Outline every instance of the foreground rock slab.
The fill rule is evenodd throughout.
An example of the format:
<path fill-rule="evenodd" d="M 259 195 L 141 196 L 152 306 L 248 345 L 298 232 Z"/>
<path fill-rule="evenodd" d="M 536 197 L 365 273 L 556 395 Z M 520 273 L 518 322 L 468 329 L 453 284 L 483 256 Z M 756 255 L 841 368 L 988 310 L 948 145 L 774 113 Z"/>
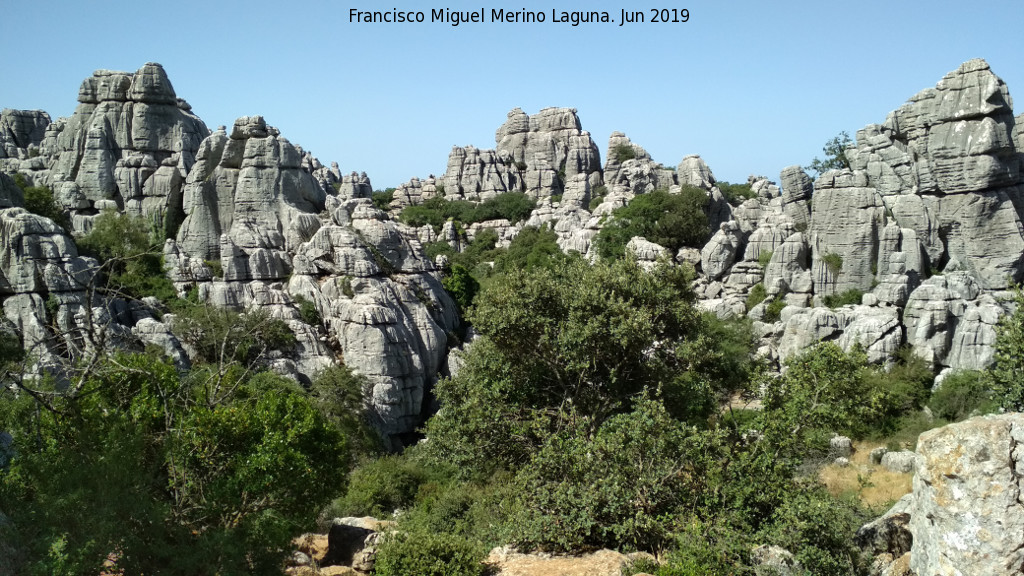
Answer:
<path fill-rule="evenodd" d="M 912 533 L 911 568 L 918 576 L 949 575 L 983 575 L 992 576 L 1020 574 L 1024 568 L 1024 505 L 1021 500 L 1022 475 L 1024 471 L 1024 452 L 1018 446 L 1024 439 L 1024 414 L 1014 413 L 976 418 L 923 433 L 919 438 L 917 450 L 917 473 L 913 480 L 914 500 L 910 510 L 910 529 Z"/>

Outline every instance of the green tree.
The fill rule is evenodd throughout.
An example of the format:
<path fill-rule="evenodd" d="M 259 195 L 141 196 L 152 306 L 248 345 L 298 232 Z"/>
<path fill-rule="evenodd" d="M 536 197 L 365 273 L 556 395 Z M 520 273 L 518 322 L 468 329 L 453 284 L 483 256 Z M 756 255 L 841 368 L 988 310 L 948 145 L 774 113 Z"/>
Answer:
<path fill-rule="evenodd" d="M 846 154 L 846 150 L 853 142 L 846 131 L 842 131 L 836 136 L 828 141 L 822 149 L 825 155 L 823 160 L 815 157 L 810 164 L 804 168 L 814 172 L 816 176 L 830 170 L 850 169 L 850 164 Z"/>
<path fill-rule="evenodd" d="M 437 394 L 443 408 L 428 424 L 429 447 L 440 458 L 467 472 L 491 466 L 510 467 L 521 464 L 540 447 L 548 433 L 565 425 L 565 418 L 586 418 L 594 429 L 613 414 L 629 411 L 637 393 L 660 388 L 673 416 L 698 421 L 712 411 L 717 393 L 740 386 L 746 375 L 743 361 L 732 363 L 729 356 L 747 359 L 745 341 L 727 352 L 722 341 L 741 341 L 724 329 L 694 308 L 688 269 L 664 265 L 647 274 L 631 259 L 589 265 L 580 257 L 555 260 L 551 266 L 513 272 L 485 285 L 468 317 L 485 338 L 477 341 L 466 356 L 466 364 L 456 377 L 438 384 Z"/>

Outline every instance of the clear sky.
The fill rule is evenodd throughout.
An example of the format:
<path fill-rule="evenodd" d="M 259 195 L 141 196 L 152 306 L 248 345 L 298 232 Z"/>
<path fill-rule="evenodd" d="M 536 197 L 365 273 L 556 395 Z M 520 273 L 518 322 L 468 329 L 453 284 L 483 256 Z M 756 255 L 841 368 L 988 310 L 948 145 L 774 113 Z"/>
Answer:
<path fill-rule="evenodd" d="M 47 110 L 54 118 L 72 114 L 80 82 L 97 68 L 134 71 L 148 60 L 163 63 L 177 92 L 209 126 L 230 125 L 237 116 L 261 114 L 289 140 L 314 153 L 323 162 L 337 161 L 343 171 L 367 171 L 376 189 L 396 185 L 412 177 L 443 173 L 451 145 L 494 148 L 494 133 L 514 106 L 531 114 L 550 106 L 574 107 L 604 156 L 611 131 L 622 131 L 664 164 L 675 165 L 687 154 L 701 154 L 720 180 L 743 181 L 752 173 L 776 179 L 783 166 L 808 163 L 831 136 L 885 120 L 886 114 L 969 58 L 981 57 L 1024 99 L 1024 2 L 1018 0 L 977 3 L 944 0 L 826 1 L 708 0 L 660 2 L 524 0 L 511 4 L 350 0 L 315 2 L 188 0 L 164 2 L 1 0 L 0 107 Z M 506 24 L 488 22 L 456 26 L 429 22 L 431 9 L 476 10 L 496 7 L 545 12 L 546 23 Z M 428 22 L 408 24 L 350 24 L 351 10 L 424 10 Z M 643 11 L 649 21 L 651 8 L 688 8 L 689 23 L 619 24 L 621 10 Z M 615 23 L 572 25 L 552 22 L 551 11 L 607 10 Z"/>

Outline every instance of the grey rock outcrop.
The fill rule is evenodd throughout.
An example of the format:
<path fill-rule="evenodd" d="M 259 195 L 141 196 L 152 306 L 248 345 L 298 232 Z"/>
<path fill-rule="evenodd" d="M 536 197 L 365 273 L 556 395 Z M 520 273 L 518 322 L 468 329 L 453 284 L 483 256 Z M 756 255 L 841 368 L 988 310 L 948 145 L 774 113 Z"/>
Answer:
<path fill-rule="evenodd" d="M 423 395 L 443 364 L 448 335 L 456 326 L 455 306 L 441 285 L 432 265 L 412 243 L 366 199 L 346 202 L 334 213 L 344 212 L 349 219 L 346 225 L 333 224 L 321 227 L 310 240 L 297 248 L 294 259 L 295 272 L 288 283 L 288 293 L 307 299 L 317 307 L 331 336 L 341 350 L 346 364 L 370 380 L 371 388 L 367 400 L 383 433 L 398 434 L 414 430 L 422 409 Z"/>
<path fill-rule="evenodd" d="M 935 87 L 916 94 L 908 103 L 889 115 L 883 125 L 871 125 L 857 133 L 857 145 L 846 152 L 852 168 L 867 179 L 867 185 L 877 190 L 901 227 L 914 230 L 926 252 L 933 271 L 954 260 L 973 271 L 986 289 L 1000 289 L 1024 276 L 1024 240 L 1017 208 L 1021 205 L 1020 151 L 1012 138 L 1015 124 L 1007 88 L 983 60 L 970 60 L 942 79 Z"/>
<path fill-rule="evenodd" d="M 982 369 L 993 360 L 997 320 L 1006 312 L 1002 305 L 994 296 L 983 292 L 980 283 L 970 272 L 954 272 L 949 274 L 929 278 L 911 293 L 907 301 L 904 316 L 908 342 L 918 355 L 934 365 L 962 369 Z"/>
<path fill-rule="evenodd" d="M 815 187 L 810 233 L 814 256 L 812 266 L 816 294 L 840 293 L 852 289 L 866 290 L 871 288 L 878 253 L 878 243 L 885 216 L 885 210 L 880 197 L 873 189 L 855 185 L 856 178 L 849 174 L 828 173 L 818 180 Z"/>
<path fill-rule="evenodd" d="M 227 280 L 281 280 L 292 271 L 287 253 L 310 238 L 320 226 L 319 214 L 325 207 L 326 193 L 308 172 L 301 170 L 299 152 L 260 116 L 237 119 L 230 135 L 223 131 L 216 132 L 202 143 L 184 189 L 184 209 L 186 216 L 177 235 L 177 245 L 183 254 L 201 260 L 219 260 Z"/>
<path fill-rule="evenodd" d="M 39 110 L 25 110 L 3 109 L 0 113 L 0 159 L 6 158 L 20 160 L 24 160 L 39 154 L 41 145 L 51 122 L 51 118 L 46 112 Z"/>
<path fill-rule="evenodd" d="M 21 336 L 24 348 L 40 357 L 42 364 L 50 364 L 54 354 L 65 353 L 73 358 L 82 345 L 78 330 L 82 328 L 79 314 L 87 302 L 85 291 L 92 279 L 98 266 L 95 260 L 79 257 L 75 244 L 65 231 L 48 219 L 28 212 L 21 208 L 0 209 L 0 235 L 4 240 L 0 245 L 0 295 L 3 299 L 4 314 Z"/>
<path fill-rule="evenodd" d="M 521 109 L 517 108 L 508 113 L 507 121 L 496 131 L 496 154 L 513 169 L 521 171 L 524 184 L 523 190 L 532 197 L 540 199 L 563 193 L 565 184 L 578 174 L 583 174 L 590 182 L 591 186 L 598 186 L 602 181 L 599 151 L 589 133 L 583 130 L 575 109 L 567 108 L 546 108 L 532 116 L 527 116 Z"/>
<path fill-rule="evenodd" d="M 730 222 L 722 225 L 701 252 L 701 264 L 703 273 L 713 280 L 721 278 L 735 262 L 737 252 L 741 244 L 741 240 L 738 226 L 734 223 Z"/>
<path fill-rule="evenodd" d="M 910 561 L 910 551 L 913 545 L 913 536 L 909 529 L 914 497 L 911 493 L 902 498 L 884 515 L 860 528 L 854 537 L 854 541 L 860 549 L 873 558 L 869 573 L 873 576 L 913 576 L 909 569 Z"/>
<path fill-rule="evenodd" d="M 148 63 L 134 73 L 98 71 L 82 83 L 78 96 L 79 104 L 72 116 L 51 125 L 43 145 L 44 151 L 52 152 L 50 169 L 43 182 L 54 188 L 57 197 L 67 211 L 88 216 L 111 200 L 119 210 L 152 218 L 159 224 L 171 228 L 180 223 L 182 215 L 181 187 L 194 162 L 200 143 L 210 133 L 204 123 L 190 111 L 190 106 L 177 97 L 164 69 L 158 64 Z M 83 232 L 87 227 L 88 218 L 75 218 L 76 229 Z"/>

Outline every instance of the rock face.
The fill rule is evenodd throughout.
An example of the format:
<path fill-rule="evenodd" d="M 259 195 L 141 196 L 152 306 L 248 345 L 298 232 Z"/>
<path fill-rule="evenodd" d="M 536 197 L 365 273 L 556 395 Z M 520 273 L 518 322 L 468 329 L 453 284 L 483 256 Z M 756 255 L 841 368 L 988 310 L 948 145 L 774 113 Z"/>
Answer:
<path fill-rule="evenodd" d="M 50 116 L 46 112 L 39 110 L 23 110 L 3 109 L 0 113 L 0 159 L 8 158 L 18 160 L 25 160 L 34 155 L 38 155 L 47 129 L 51 122 Z"/>
<path fill-rule="evenodd" d="M 272 280 L 285 278 L 291 271 L 286 252 L 311 238 L 320 226 L 318 213 L 325 209 L 326 193 L 308 172 L 301 169 L 299 152 L 259 115 L 237 119 L 230 135 L 219 130 L 201 143 L 194 169 L 189 173 L 185 188 L 185 219 L 177 235 L 177 243 L 183 253 L 204 260 L 220 260 L 227 280 Z"/>
<path fill-rule="evenodd" d="M 1024 551 L 1020 544 L 1024 526 L 1024 507 L 1021 503 L 1022 464 L 1018 446 L 1024 438 L 1024 415 L 1015 413 L 977 418 L 921 434 L 917 449 L 917 472 L 913 481 L 913 501 L 909 508 L 913 547 L 911 551 L 911 568 L 919 575 L 985 574 L 993 576 L 1019 574 L 1024 566 Z"/>
<path fill-rule="evenodd" d="M 100 70 L 84 81 L 78 95 L 79 104 L 71 118 L 59 120 L 50 126 L 42 143 L 43 152 L 49 154 L 48 170 L 37 178 L 52 187 L 60 204 L 72 213 L 76 231 L 87 231 L 89 217 L 106 206 L 132 214 L 145 215 L 171 230 L 182 221 L 182 185 L 194 162 L 200 142 L 210 133 L 205 124 L 191 112 L 188 104 L 177 97 L 164 69 L 158 64 L 148 63 L 133 74 Z"/>
<path fill-rule="evenodd" d="M 98 266 L 95 260 L 79 257 L 75 244 L 65 231 L 47 218 L 29 213 L 21 207 L 0 210 L 0 284 L 4 315 L 16 328 L 25 349 L 38 355 L 42 365 L 53 364 L 60 353 L 76 358 L 83 345 L 77 333 L 85 321 L 86 291 Z"/>
<path fill-rule="evenodd" d="M 290 294 L 303 297 L 316 305 L 332 338 L 341 349 L 345 363 L 369 379 L 372 386 L 367 399 L 380 429 L 387 434 L 399 434 L 412 431 L 419 422 L 425 390 L 435 379 L 446 353 L 448 335 L 457 325 L 456 307 L 441 285 L 432 263 L 423 256 L 418 244 L 412 244 L 385 215 L 364 199 L 346 202 L 335 210 L 332 224 L 320 228 L 310 240 L 297 248 L 294 258 L 294 273 L 286 287 Z"/>

